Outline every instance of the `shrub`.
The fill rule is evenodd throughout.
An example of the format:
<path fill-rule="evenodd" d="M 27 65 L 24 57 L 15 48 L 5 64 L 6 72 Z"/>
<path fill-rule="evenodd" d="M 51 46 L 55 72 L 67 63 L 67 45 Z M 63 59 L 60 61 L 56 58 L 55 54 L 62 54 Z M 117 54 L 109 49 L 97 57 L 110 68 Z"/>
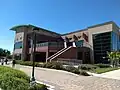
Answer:
<path fill-rule="evenodd" d="M 29 90 L 30 78 L 31 77 L 29 77 L 23 72 L 9 67 L 1 66 L 0 67 L 0 88 L 4 90 Z M 45 86 L 41 84 L 40 85 L 41 86 L 36 85 L 33 89 L 30 90 L 47 90 Z"/>
<path fill-rule="evenodd" d="M 95 66 L 98 66 L 100 68 L 107 68 L 112 67 L 108 64 L 95 64 Z"/>
<path fill-rule="evenodd" d="M 16 60 L 16 64 L 24 65 L 28 66 L 32 66 L 33 64 L 33 62 L 32 61 L 28 61 Z M 35 66 L 40 66 L 39 63 L 40 62 L 35 62 Z"/>
<path fill-rule="evenodd" d="M 78 68 L 83 70 L 87 70 L 96 69 L 97 67 L 98 66 L 87 64 L 81 64 L 81 66 L 80 64 Z"/>
<path fill-rule="evenodd" d="M 45 68 L 58 69 L 58 70 L 63 69 L 63 65 L 61 63 L 57 62 L 50 62 L 43 64 L 44 69 Z"/>
<path fill-rule="evenodd" d="M 15 77 L 10 76 L 5 74 L 1 74 L 3 75 L 0 75 L 0 87 L 4 90 L 28 90 L 29 84 L 26 80 Z"/>
<path fill-rule="evenodd" d="M 80 74 L 86 76 L 90 76 L 86 71 L 82 70 L 80 70 Z"/>
<path fill-rule="evenodd" d="M 65 69 L 65 70 L 73 73 L 82 75 L 86 76 L 90 76 L 86 71 L 82 70 L 79 69 L 72 66 L 67 66 Z"/>
<path fill-rule="evenodd" d="M 48 90 L 46 85 L 41 84 L 37 84 L 33 87 L 30 87 L 29 90 Z"/>
<path fill-rule="evenodd" d="M 80 73 L 79 69 L 72 66 L 66 66 L 65 70 L 76 74 L 80 74 Z"/>
<path fill-rule="evenodd" d="M 0 66 L 0 74 L 6 74 L 7 76 L 7 73 L 9 77 L 10 76 L 26 79 L 25 80 L 29 81 L 30 79 L 29 80 L 30 76 L 29 78 L 24 72 L 8 67 L 2 66 Z"/>
<path fill-rule="evenodd" d="M 43 67 L 45 65 L 43 64 L 39 63 L 34 66 L 38 67 Z"/>
<path fill-rule="evenodd" d="M 43 63 L 35 62 L 35 66 L 38 67 L 48 68 L 60 70 L 63 70 L 77 74 L 79 74 L 87 76 L 90 74 L 88 74 L 84 71 L 78 70 L 80 69 L 84 70 L 88 70 L 97 68 L 97 66 L 95 66 L 87 64 L 83 64 L 78 67 L 80 68 L 76 68 L 72 66 L 68 66 L 64 67 L 63 66 L 60 62 L 51 62 Z M 17 64 L 25 65 L 30 66 L 32 66 L 33 62 L 31 61 L 17 61 Z"/>

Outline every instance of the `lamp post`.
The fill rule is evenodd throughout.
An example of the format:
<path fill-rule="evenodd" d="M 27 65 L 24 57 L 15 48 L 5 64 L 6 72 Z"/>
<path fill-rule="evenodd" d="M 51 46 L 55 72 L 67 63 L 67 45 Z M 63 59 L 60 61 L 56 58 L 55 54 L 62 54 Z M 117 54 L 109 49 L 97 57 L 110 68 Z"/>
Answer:
<path fill-rule="evenodd" d="M 33 61 L 32 76 L 31 79 L 31 84 L 33 85 L 35 82 L 34 70 L 35 64 L 35 58 L 36 46 L 36 32 L 34 32 L 38 30 L 38 28 L 33 28 L 32 36 L 32 40 L 30 41 L 32 41 L 31 54 L 31 61 Z"/>

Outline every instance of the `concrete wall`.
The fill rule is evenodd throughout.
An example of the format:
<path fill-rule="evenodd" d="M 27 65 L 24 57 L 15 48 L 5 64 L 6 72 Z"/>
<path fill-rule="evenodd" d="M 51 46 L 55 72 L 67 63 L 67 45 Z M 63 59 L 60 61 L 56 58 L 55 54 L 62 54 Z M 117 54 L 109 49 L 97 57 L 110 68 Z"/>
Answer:
<path fill-rule="evenodd" d="M 24 32 L 20 32 L 16 33 L 14 41 L 14 45 L 17 41 L 18 42 L 22 41 L 23 43 L 24 36 Z M 20 53 L 21 54 L 22 53 L 22 49 L 15 49 L 13 53 L 16 54 Z"/>
<path fill-rule="evenodd" d="M 16 49 L 14 50 L 14 54 L 19 54 L 17 53 L 21 54 L 21 59 L 24 60 L 28 57 L 26 57 L 27 53 L 27 42 L 26 44 L 27 40 L 27 34 L 28 28 L 26 27 L 20 27 L 22 28 L 18 28 L 16 32 L 14 43 L 22 41 L 22 48 L 20 49 Z"/>
<path fill-rule="evenodd" d="M 120 28 L 115 24 L 112 25 L 113 32 L 115 32 L 119 37 L 120 35 L 120 30 L 119 32 Z"/>
<path fill-rule="evenodd" d="M 99 27 L 88 28 L 89 38 L 89 43 L 92 47 L 93 50 L 93 40 L 92 35 L 95 34 L 108 32 L 112 31 L 112 24 L 106 24 L 108 25 L 97 26 Z"/>
<path fill-rule="evenodd" d="M 79 40 L 84 40 L 82 34 L 83 36 L 83 32 L 84 33 L 88 36 L 87 28 L 86 30 L 77 32 L 75 32 L 65 35 L 62 36 L 63 39 L 65 39 L 65 37 L 72 38 L 68 41 L 73 42 L 74 40 L 73 36 L 75 35 L 78 39 Z"/>
<path fill-rule="evenodd" d="M 22 49 L 15 49 L 14 52 L 14 54 L 21 54 L 22 53 Z"/>
<path fill-rule="evenodd" d="M 18 32 L 17 34 L 16 32 L 14 43 L 17 42 L 23 41 L 24 36 L 24 32 Z"/>

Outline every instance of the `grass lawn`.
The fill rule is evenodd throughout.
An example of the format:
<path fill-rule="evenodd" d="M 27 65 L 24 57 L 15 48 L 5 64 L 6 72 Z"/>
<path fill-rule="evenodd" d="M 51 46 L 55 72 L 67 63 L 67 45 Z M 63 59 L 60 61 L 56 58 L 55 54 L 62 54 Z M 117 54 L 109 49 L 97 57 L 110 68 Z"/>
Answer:
<path fill-rule="evenodd" d="M 109 67 L 110 68 L 97 68 L 89 71 L 91 72 L 99 74 L 111 71 L 120 69 L 120 68 L 116 67 L 117 68 L 113 68 Z"/>
<path fill-rule="evenodd" d="M 1 66 L 0 64 L 0 88 L 3 90 L 48 90 L 46 86 L 42 84 L 37 84 L 33 87 L 30 87 L 30 77 L 28 76 L 23 72 L 19 70 L 11 68 L 12 67 Z"/>

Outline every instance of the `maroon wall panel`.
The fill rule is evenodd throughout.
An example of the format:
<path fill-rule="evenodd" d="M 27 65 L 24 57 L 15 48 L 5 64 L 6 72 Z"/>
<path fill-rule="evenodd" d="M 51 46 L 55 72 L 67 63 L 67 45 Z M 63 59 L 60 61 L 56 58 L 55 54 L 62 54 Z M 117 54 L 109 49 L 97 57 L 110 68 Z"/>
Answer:
<path fill-rule="evenodd" d="M 74 47 L 71 48 L 57 57 L 57 58 L 61 58 L 72 59 L 77 59 L 77 49 Z"/>
<path fill-rule="evenodd" d="M 36 47 L 36 52 L 48 52 L 48 46 L 44 46 L 46 47 Z M 29 48 L 29 53 L 31 53 L 31 48 Z"/>

